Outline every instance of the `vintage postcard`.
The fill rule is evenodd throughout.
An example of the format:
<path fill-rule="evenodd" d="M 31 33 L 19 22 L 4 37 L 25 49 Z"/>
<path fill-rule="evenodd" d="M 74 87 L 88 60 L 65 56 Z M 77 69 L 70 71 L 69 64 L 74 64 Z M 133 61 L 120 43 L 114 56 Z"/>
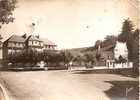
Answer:
<path fill-rule="evenodd" d="M 0 100 L 139 100 L 139 33 L 140 29 L 139 24 L 140 21 L 139 16 L 140 13 L 139 8 L 139 0 L 0 0 Z"/>

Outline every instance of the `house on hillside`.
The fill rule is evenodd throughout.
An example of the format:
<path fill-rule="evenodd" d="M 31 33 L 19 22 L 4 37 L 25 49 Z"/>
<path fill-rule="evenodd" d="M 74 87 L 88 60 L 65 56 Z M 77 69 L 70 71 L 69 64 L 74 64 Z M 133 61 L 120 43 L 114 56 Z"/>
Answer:
<path fill-rule="evenodd" d="M 8 54 L 12 54 L 17 52 L 21 52 L 24 48 L 25 50 L 26 45 L 25 44 L 26 40 L 27 39 L 21 36 L 16 35 L 12 35 L 12 36 L 5 41 L 4 41 L 3 46 L 3 50 L 2 54 L 3 52 L 3 57 L 4 59 L 7 58 Z"/>
<path fill-rule="evenodd" d="M 128 50 L 126 44 L 127 43 L 122 43 L 117 41 L 116 43 L 102 48 L 99 48 L 101 49 L 96 52 L 100 52 L 100 53 L 102 57 L 103 58 L 107 60 L 108 59 L 112 60 L 115 59 L 119 59 L 120 55 L 121 56 L 125 59 L 128 59 Z"/>
<path fill-rule="evenodd" d="M 115 47 L 114 50 L 114 57 L 115 59 L 119 60 L 120 56 L 121 57 L 124 59 L 128 60 L 128 51 L 126 43 L 117 42 Z"/>
<path fill-rule="evenodd" d="M 1 59 L 5 59 L 7 58 L 9 54 L 13 54 L 18 52 L 22 52 L 20 51 L 31 49 L 36 51 L 41 52 L 45 50 L 55 50 L 57 46 L 56 44 L 55 44 L 51 41 L 47 39 L 43 39 L 43 41 L 39 36 L 38 34 L 38 36 L 34 35 L 29 35 L 29 36 L 26 34 L 25 34 L 21 36 L 17 35 L 13 35 L 2 43 L 1 41 L 0 44 L 1 42 L 0 47 L 0 55 Z"/>
<path fill-rule="evenodd" d="M 124 66 L 123 64 L 118 66 L 120 66 L 120 67 L 125 66 L 129 67 L 128 66 L 132 66 L 132 64 L 130 65 L 128 62 L 128 51 L 126 43 L 118 42 L 118 40 L 114 46 L 112 44 L 112 48 L 105 49 L 108 51 L 108 50 L 113 53 L 111 54 L 113 55 L 111 59 L 107 59 L 106 61 L 106 65 L 109 67 L 113 67 L 117 66 L 116 63 L 124 63 Z"/>

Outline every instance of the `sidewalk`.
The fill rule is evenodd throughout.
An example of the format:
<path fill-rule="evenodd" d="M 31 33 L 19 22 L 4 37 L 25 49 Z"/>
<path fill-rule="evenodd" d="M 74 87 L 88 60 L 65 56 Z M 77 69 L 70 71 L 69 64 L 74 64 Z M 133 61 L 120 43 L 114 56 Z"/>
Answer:
<path fill-rule="evenodd" d="M 71 67 L 71 70 L 92 70 L 105 69 L 131 69 L 133 67 L 120 67 L 116 66 L 118 67 L 113 67 L 101 66 L 95 66 L 92 68 L 86 68 L 85 66 L 83 67 Z"/>

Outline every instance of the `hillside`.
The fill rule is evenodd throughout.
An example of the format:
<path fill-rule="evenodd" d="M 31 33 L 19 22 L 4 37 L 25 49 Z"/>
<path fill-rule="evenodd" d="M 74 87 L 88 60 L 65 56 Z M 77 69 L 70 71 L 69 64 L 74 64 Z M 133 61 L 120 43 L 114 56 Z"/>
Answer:
<path fill-rule="evenodd" d="M 89 48 L 90 47 L 83 47 L 81 48 L 77 48 L 67 49 L 65 50 L 69 52 L 74 56 L 82 55 L 82 53 L 85 53 L 83 52 Z"/>

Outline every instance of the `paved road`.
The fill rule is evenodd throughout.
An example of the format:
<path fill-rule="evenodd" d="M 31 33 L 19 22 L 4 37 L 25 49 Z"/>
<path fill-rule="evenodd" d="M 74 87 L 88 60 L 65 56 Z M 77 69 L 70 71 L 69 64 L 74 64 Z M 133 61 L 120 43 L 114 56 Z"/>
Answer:
<path fill-rule="evenodd" d="M 112 94 L 110 95 L 109 93 L 113 93 L 109 91 L 113 86 L 114 85 L 109 82 L 118 81 L 118 82 L 123 81 L 135 81 L 135 79 L 133 78 L 123 77 L 119 75 L 105 74 L 82 73 L 78 72 L 57 71 L 30 71 L 26 72 L 0 72 L 0 78 L 2 78 L 5 82 L 5 86 L 7 89 L 10 100 L 121 100 L 119 99 L 112 99 L 115 98 L 120 98 L 116 95 L 118 97 L 111 97 Z M 120 95 L 121 97 L 121 94 L 125 94 L 125 91 L 121 91 Z M 127 99 L 122 99 L 125 100 Z M 130 99 L 133 100 L 135 99 Z"/>

